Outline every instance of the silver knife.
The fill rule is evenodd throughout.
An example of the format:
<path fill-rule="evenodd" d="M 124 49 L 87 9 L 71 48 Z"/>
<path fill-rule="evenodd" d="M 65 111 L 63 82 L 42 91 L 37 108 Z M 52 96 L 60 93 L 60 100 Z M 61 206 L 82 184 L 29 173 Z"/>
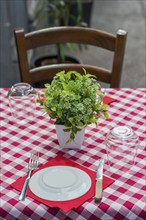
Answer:
<path fill-rule="evenodd" d="M 95 194 L 94 199 L 96 203 L 97 201 L 97 203 L 101 201 L 102 199 L 102 194 L 103 188 L 102 184 L 103 180 L 103 171 L 104 159 L 101 159 L 99 163 L 98 168 L 96 174 L 96 181 L 95 190 Z"/>

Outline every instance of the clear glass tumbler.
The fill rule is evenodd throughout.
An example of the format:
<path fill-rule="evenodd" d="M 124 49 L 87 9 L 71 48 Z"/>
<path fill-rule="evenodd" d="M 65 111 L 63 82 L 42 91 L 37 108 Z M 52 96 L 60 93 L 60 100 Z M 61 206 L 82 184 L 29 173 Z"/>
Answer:
<path fill-rule="evenodd" d="M 36 103 L 35 105 L 37 92 L 36 91 L 32 86 L 27 83 L 16 83 L 18 84 L 14 84 L 8 92 L 9 105 L 10 107 L 11 113 L 13 117 L 13 121 L 14 119 L 17 123 L 24 124 L 24 123 L 32 121 L 34 118 L 36 107 Z"/>
<path fill-rule="evenodd" d="M 105 141 L 106 145 L 107 154 L 109 167 L 111 172 L 129 172 L 131 169 L 134 164 L 135 166 L 135 159 L 137 152 L 137 148 L 139 140 L 138 136 L 136 134 L 130 127 L 126 126 L 118 126 L 114 128 L 113 128 L 106 137 Z"/>

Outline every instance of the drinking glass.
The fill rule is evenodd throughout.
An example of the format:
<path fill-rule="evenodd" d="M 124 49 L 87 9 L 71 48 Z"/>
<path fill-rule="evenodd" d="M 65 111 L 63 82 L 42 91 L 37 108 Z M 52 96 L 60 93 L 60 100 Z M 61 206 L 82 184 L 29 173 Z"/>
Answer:
<path fill-rule="evenodd" d="M 8 92 L 9 105 L 10 107 L 11 113 L 13 117 L 13 120 L 21 124 L 32 121 L 34 118 L 36 106 L 35 104 L 36 100 L 36 96 L 37 92 L 36 91 L 32 86 L 27 83 L 16 83 L 18 84 L 14 84 Z"/>
<path fill-rule="evenodd" d="M 137 149 L 138 143 L 139 142 L 137 134 L 128 126 L 117 126 L 110 131 L 106 137 L 105 141 L 106 145 L 107 154 L 109 167 L 111 172 L 120 172 L 118 171 L 125 172 L 129 172 L 131 169 L 134 164 L 135 166 L 135 158 L 137 153 Z"/>

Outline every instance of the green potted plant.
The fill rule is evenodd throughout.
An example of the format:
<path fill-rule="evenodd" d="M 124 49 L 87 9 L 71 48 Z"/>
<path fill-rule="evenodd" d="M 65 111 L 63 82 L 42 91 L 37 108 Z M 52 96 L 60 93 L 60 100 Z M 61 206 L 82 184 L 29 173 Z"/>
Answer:
<path fill-rule="evenodd" d="M 39 103 L 43 108 L 50 118 L 55 120 L 56 129 L 59 143 L 61 147 L 73 148 L 77 148 L 81 146 L 83 141 L 84 134 L 84 130 L 89 124 L 93 123 L 97 124 L 98 119 L 103 115 L 106 119 L 109 115 L 106 113 L 106 109 L 109 105 L 103 104 L 103 99 L 104 95 L 101 91 L 101 86 L 96 80 L 94 75 L 87 73 L 85 69 L 83 69 L 84 73 L 80 73 L 75 71 L 67 71 L 69 72 L 62 71 L 56 74 L 51 83 L 45 84 L 46 89 L 42 90 L 44 95 L 43 97 L 39 95 Z"/>
<path fill-rule="evenodd" d="M 47 27 L 62 26 L 90 26 L 90 19 L 92 10 L 93 0 L 44 0 L 39 5 L 35 18 L 35 20 L 42 20 L 46 14 L 47 17 Z M 49 56 L 47 55 L 42 57 L 42 56 L 39 57 L 33 61 L 33 66 L 37 67 L 43 65 L 48 65 L 53 62 L 58 63 L 71 62 L 80 63 L 80 61 L 79 60 L 65 54 L 65 49 L 68 48 L 73 51 L 76 47 L 75 45 L 71 44 L 61 45 L 63 44 L 57 44 L 56 47 L 56 52 L 57 56 L 55 55 Z M 81 47 L 82 49 L 82 45 L 78 45 L 80 49 Z"/>

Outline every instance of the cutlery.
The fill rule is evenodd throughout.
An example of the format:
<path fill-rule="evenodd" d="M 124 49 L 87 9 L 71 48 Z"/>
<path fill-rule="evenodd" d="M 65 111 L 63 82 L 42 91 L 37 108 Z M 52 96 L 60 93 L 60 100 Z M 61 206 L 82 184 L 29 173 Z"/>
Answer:
<path fill-rule="evenodd" d="M 102 193 L 103 189 L 102 185 L 103 179 L 103 171 L 104 159 L 101 159 L 99 163 L 98 168 L 96 174 L 96 181 L 95 192 L 94 201 L 97 203 L 101 201 L 102 199 Z"/>
<path fill-rule="evenodd" d="M 27 174 L 26 179 L 23 186 L 19 199 L 19 201 L 21 201 L 25 200 L 27 190 L 29 185 L 29 181 L 31 176 L 31 172 L 37 168 L 38 166 L 38 152 L 37 154 L 31 153 L 30 159 L 28 165 L 28 170 Z"/>

